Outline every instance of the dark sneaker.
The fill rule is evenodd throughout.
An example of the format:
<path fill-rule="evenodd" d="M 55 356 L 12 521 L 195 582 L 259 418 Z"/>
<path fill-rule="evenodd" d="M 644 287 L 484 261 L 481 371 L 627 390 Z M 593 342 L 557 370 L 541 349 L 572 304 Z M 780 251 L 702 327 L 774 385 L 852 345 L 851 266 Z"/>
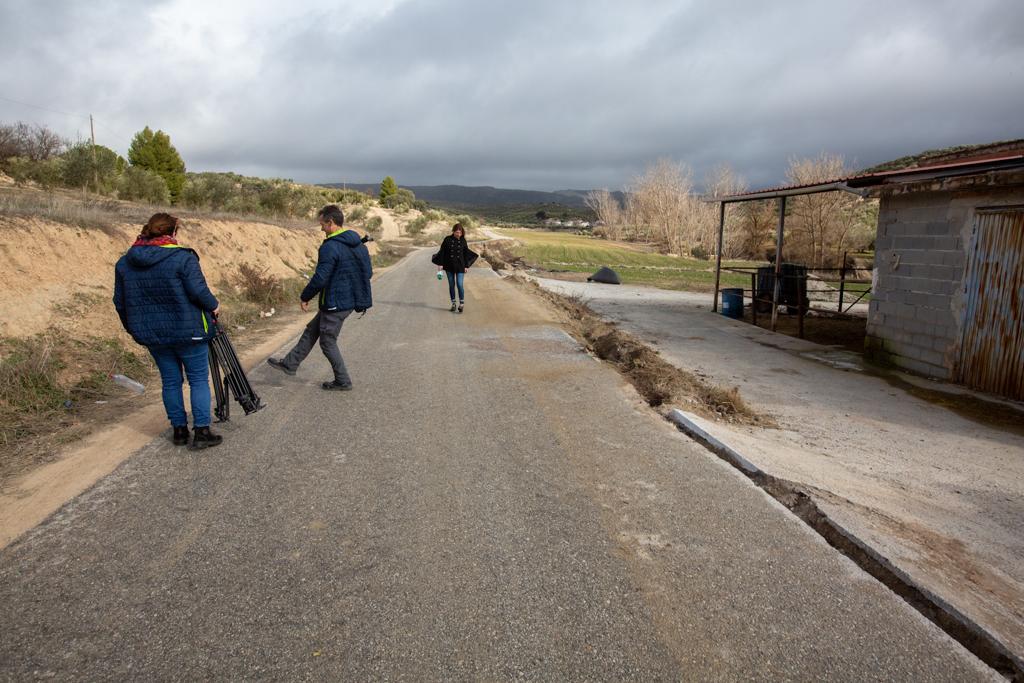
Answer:
<path fill-rule="evenodd" d="M 450 310 L 451 312 L 455 312 L 457 309 L 456 302 L 453 300 L 451 304 Z"/>
<path fill-rule="evenodd" d="M 335 381 L 331 381 L 329 382 L 323 382 L 321 387 L 325 390 L 334 391 L 347 391 L 352 390 L 353 386 L 352 384 L 342 384 Z"/>
<path fill-rule="evenodd" d="M 268 358 L 267 361 L 268 364 L 284 372 L 288 375 L 292 376 L 296 375 L 296 370 L 288 368 L 282 359 L 272 358 Z"/>
<path fill-rule="evenodd" d="M 458 307 L 457 311 L 459 314 L 463 313 L 464 308 L 464 304 L 462 303 L 460 303 Z"/>
<path fill-rule="evenodd" d="M 174 426 L 173 429 L 172 443 L 176 446 L 187 445 L 189 441 L 189 431 L 187 426 Z"/>
<path fill-rule="evenodd" d="M 223 437 L 211 432 L 209 426 L 204 427 L 199 427 L 194 429 L 193 441 L 189 449 L 198 450 L 216 446 L 221 444 Z"/>

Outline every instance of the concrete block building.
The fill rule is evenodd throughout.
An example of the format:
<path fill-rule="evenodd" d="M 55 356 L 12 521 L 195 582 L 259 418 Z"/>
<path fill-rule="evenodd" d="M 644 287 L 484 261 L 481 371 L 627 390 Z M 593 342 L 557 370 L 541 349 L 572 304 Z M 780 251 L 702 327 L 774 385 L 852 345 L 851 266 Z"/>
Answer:
<path fill-rule="evenodd" d="M 1024 139 L 921 155 L 885 164 L 868 173 L 809 186 L 782 188 L 717 199 L 723 202 L 778 198 L 784 208 L 784 197 L 826 191 L 848 191 L 880 199 L 875 250 L 876 254 L 865 350 L 867 357 L 926 376 L 959 383 L 1009 399 L 1024 400 Z M 780 217 L 780 236 L 785 217 Z"/>

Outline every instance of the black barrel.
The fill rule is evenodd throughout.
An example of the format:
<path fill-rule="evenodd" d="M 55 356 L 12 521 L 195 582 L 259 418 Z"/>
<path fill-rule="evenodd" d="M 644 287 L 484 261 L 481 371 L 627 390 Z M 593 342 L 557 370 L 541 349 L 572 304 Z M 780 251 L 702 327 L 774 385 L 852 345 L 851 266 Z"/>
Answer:
<path fill-rule="evenodd" d="M 802 264 L 783 263 L 781 267 L 781 288 L 779 298 L 779 303 L 787 306 L 787 313 L 794 314 L 798 312 L 798 307 L 802 306 L 806 310 L 809 305 L 809 300 L 807 294 L 807 267 Z M 763 312 L 770 309 L 774 295 L 775 279 L 775 267 L 770 265 L 758 268 L 757 279 L 757 297 L 759 305 L 758 310 Z"/>

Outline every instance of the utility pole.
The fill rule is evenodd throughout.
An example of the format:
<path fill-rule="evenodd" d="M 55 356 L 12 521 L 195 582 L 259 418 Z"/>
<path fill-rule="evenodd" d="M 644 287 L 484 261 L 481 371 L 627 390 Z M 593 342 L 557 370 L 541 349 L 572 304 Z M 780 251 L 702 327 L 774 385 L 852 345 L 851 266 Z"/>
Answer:
<path fill-rule="evenodd" d="M 89 115 L 90 121 L 92 161 L 94 180 L 94 187 L 97 194 L 99 194 L 98 179 L 98 170 L 96 158 L 96 145 L 93 118 L 92 114 Z"/>

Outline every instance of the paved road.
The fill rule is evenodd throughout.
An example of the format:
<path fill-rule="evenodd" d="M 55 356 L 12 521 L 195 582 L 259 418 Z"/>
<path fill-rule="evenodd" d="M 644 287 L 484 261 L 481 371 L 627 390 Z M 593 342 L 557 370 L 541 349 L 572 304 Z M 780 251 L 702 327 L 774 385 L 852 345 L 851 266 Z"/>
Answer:
<path fill-rule="evenodd" d="M 990 671 L 828 547 L 761 492 L 647 411 L 613 372 L 580 351 L 536 302 L 486 271 L 470 274 L 467 313 L 448 314 L 444 287 L 433 280 L 426 253 L 418 253 L 375 284 L 376 307 L 364 319 L 346 322 L 342 346 L 358 389 L 325 395 L 318 385 L 329 373 L 317 350 L 294 379 L 265 366 L 252 376 L 271 408 L 225 426 L 226 445 L 196 456 L 157 440 L 40 527 L 0 553 L 0 676 L 7 679 L 53 676 L 86 680 L 249 678 L 341 680 L 687 680 L 691 679 L 978 680 L 994 678 Z"/>
<path fill-rule="evenodd" d="M 986 424 L 956 411 L 957 400 L 929 400 L 900 388 L 895 375 L 864 366 L 861 355 L 774 333 L 709 312 L 712 295 L 536 278 L 542 287 L 585 300 L 593 310 L 655 346 L 667 361 L 726 386 L 736 386 L 752 407 L 772 414 L 784 429 L 770 430 L 732 425 L 715 425 L 714 434 L 768 473 L 801 484 L 832 518 L 877 549 L 917 583 L 937 595 L 999 638 L 1013 652 L 1024 655 L 1024 428 Z M 952 387 L 922 380 L 925 387 Z"/>

